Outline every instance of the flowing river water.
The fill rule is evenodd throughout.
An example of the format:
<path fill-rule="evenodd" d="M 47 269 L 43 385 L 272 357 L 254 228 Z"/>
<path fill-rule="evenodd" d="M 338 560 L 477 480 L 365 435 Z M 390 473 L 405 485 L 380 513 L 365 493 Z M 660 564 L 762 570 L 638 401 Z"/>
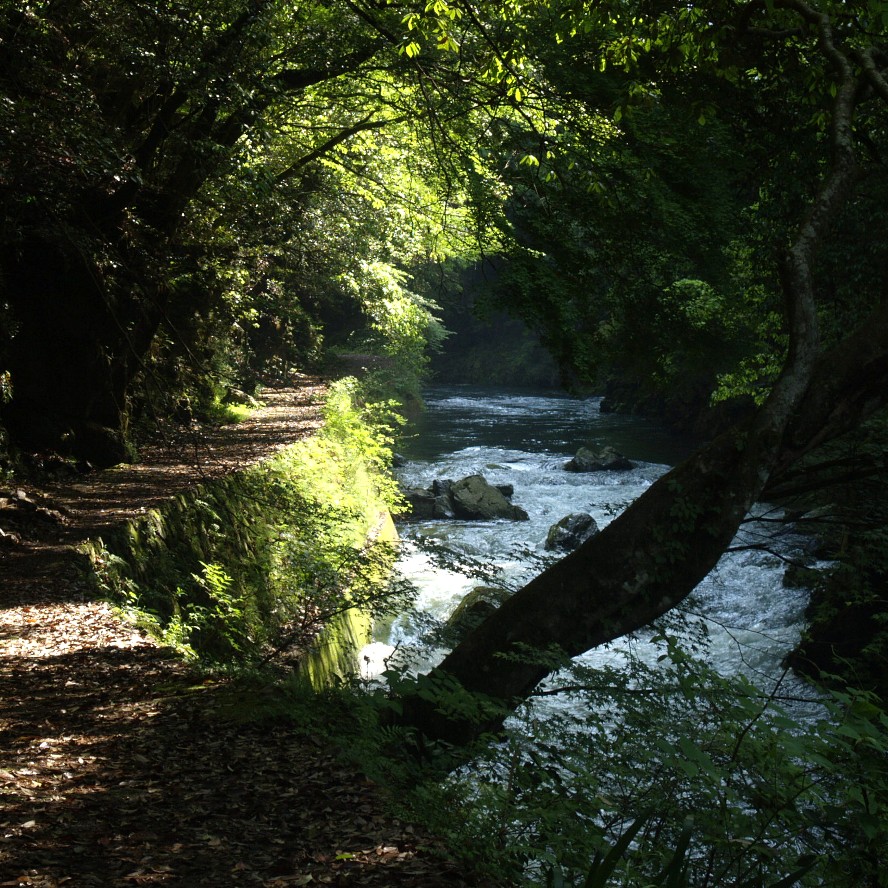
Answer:
<path fill-rule="evenodd" d="M 404 523 L 399 529 L 402 541 L 399 569 L 418 589 L 417 611 L 444 621 L 478 581 L 437 565 L 416 543 L 427 537 L 457 552 L 495 565 L 509 584 L 519 586 L 539 570 L 548 528 L 569 512 L 588 511 L 602 528 L 688 452 L 688 444 L 643 418 L 600 413 L 600 398 L 576 399 L 556 393 L 457 387 L 434 387 L 425 393 L 426 407 L 404 449 L 405 464 L 397 473 L 404 487 L 424 488 L 437 479 L 458 479 L 479 472 L 493 485 L 510 484 L 515 490 L 511 501 L 527 510 L 529 521 L 463 521 L 441 520 Z M 704 620 L 710 636 L 709 661 L 725 675 L 741 672 L 767 688 L 783 674 L 782 659 L 799 639 L 808 592 L 782 586 L 786 560 L 804 556 L 811 540 L 783 529 L 778 537 L 764 505 L 741 530 L 732 548 L 694 593 L 692 607 Z M 414 644 L 422 621 L 407 613 L 377 629 L 376 641 L 362 652 L 366 679 L 379 675 L 394 648 Z M 580 446 L 611 446 L 633 461 L 636 468 L 623 472 L 571 473 L 563 468 Z M 603 650 L 590 652 L 582 658 L 587 665 L 620 663 L 620 643 Z M 416 660 L 416 669 L 423 669 L 441 657 L 440 650 Z M 791 693 L 795 682 L 791 677 L 784 679 L 783 691 Z M 652 663 L 660 650 L 650 645 Z M 645 646 L 644 636 L 632 644 Z M 769 549 L 754 548 L 765 542 Z"/>

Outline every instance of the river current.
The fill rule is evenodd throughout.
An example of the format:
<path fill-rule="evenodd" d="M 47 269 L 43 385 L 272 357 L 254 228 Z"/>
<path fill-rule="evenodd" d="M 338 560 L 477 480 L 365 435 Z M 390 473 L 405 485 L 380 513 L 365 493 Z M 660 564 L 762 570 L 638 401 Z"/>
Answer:
<path fill-rule="evenodd" d="M 518 587 L 539 571 L 548 527 L 570 512 L 588 511 L 602 528 L 689 451 L 688 444 L 647 419 L 601 413 L 598 398 L 576 399 L 557 393 L 437 386 L 424 393 L 427 407 L 403 449 L 405 464 L 397 473 L 405 487 L 427 487 L 436 479 L 457 479 L 480 472 L 491 484 L 513 485 L 513 502 L 528 511 L 528 522 L 407 521 L 399 529 L 402 541 L 399 571 L 418 588 L 417 611 L 443 621 L 479 581 L 436 565 L 416 542 L 427 537 L 458 553 L 495 565 L 509 584 Z M 691 608 L 706 624 L 710 640 L 708 659 L 723 674 L 743 673 L 766 688 L 783 675 L 782 660 L 799 639 L 808 592 L 782 586 L 786 560 L 804 556 L 810 540 L 785 530 L 775 539 L 768 506 L 760 506 L 755 516 L 744 524 L 732 548 L 693 594 Z M 408 646 L 417 640 L 416 615 L 404 615 L 377 629 L 376 641 L 363 652 L 365 677 L 371 679 L 385 668 L 385 660 L 395 646 Z M 582 445 L 596 450 L 609 445 L 633 461 L 635 468 L 624 472 L 571 473 L 563 467 Z M 589 665 L 618 663 L 622 654 L 619 642 L 605 651 L 592 651 L 582 658 Z M 444 654 L 439 650 L 415 662 L 420 670 Z M 636 654 L 646 644 L 643 633 L 634 642 Z M 783 691 L 792 693 L 794 680 L 784 679 Z M 660 650 L 649 646 L 652 663 Z"/>

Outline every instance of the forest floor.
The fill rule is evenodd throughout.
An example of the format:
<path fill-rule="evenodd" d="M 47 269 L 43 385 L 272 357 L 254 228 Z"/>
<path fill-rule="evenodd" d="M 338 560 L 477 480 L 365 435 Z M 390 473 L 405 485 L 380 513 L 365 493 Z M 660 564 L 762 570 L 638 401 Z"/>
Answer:
<path fill-rule="evenodd" d="M 213 430 L 192 428 L 141 453 L 139 464 L 12 488 L 0 501 L 0 886 L 246 886 L 466 886 L 479 884 L 447 858 L 440 843 L 389 814 L 380 789 L 289 719 L 248 723 L 224 716 L 225 681 L 198 674 L 92 594 L 73 561 L 74 545 L 162 502 L 176 491 L 256 462 L 319 428 L 324 382 L 307 378 L 298 387 L 264 391 L 265 406 L 244 423 Z"/>

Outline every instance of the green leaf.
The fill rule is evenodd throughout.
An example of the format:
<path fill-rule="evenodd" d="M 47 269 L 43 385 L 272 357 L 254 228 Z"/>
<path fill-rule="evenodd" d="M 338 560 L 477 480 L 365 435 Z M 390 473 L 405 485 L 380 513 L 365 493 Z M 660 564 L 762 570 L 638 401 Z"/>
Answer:
<path fill-rule="evenodd" d="M 584 888 L 607 888 L 608 881 L 614 872 L 621 858 L 642 826 L 648 821 L 649 817 L 638 817 L 623 833 L 618 840 L 610 849 L 603 859 L 596 858 L 592 865 L 584 882 Z"/>

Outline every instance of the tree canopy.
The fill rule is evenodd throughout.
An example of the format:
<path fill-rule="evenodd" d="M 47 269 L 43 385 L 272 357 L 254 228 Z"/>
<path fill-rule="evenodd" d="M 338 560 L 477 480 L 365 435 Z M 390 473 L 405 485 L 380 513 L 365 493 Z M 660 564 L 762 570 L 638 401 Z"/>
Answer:
<path fill-rule="evenodd" d="M 277 2 L 149 4 L 99 0 L 87 3 L 51 2 L 4 6 L 2 14 L 2 233 L 4 425 L 19 448 L 61 450 L 103 466 L 125 457 L 129 424 L 143 414 L 169 411 L 163 392 L 197 404 L 223 385 L 275 364 L 305 368 L 323 345 L 366 332 L 411 352 L 434 326 L 427 297 L 410 289 L 410 269 L 448 254 L 463 235 L 461 193 L 449 192 L 429 141 L 429 119 L 443 112 L 440 90 L 422 62 L 401 51 L 386 22 L 400 20 L 396 9 L 374 20 L 350 3 L 291 5 Z"/>
<path fill-rule="evenodd" d="M 421 373 L 429 346 L 444 337 L 433 299 L 446 299 L 452 259 L 467 263 L 492 255 L 500 268 L 488 298 L 540 332 L 568 384 L 600 385 L 609 375 L 629 387 L 634 402 L 683 394 L 694 412 L 711 400 L 739 403 L 739 422 L 658 483 L 605 532 L 529 584 L 457 648 L 435 674 L 514 705 L 551 666 L 539 659 L 515 666 L 514 647 L 577 653 L 646 623 L 680 601 L 713 565 L 752 503 L 823 443 L 850 431 L 884 405 L 888 367 L 888 308 L 885 300 L 888 121 L 888 17 L 880 0 L 704 0 L 692 4 L 653 0 L 384 3 L 340 0 L 294 5 L 272 0 L 213 3 L 37 0 L 0 12 L 0 193 L 2 423 L 15 449 L 54 449 L 101 467 L 126 458 L 135 432 L 168 414 L 205 412 L 227 387 L 311 368 L 334 345 L 388 355 L 399 372 Z M 438 719 L 420 702 L 412 716 L 430 732 L 462 740 L 467 727 Z"/>
<path fill-rule="evenodd" d="M 296 4 L 275 0 L 6 0 L 0 17 L 0 456 L 52 451 L 100 468 L 134 457 L 140 439 L 166 420 L 208 416 L 225 392 L 316 370 L 335 349 L 380 355 L 405 392 L 421 378 L 431 349 L 445 337 L 438 305 L 454 304 L 483 261 L 494 271 L 478 303 L 521 320 L 541 337 L 569 388 L 607 390 L 618 407 L 676 412 L 688 425 L 714 405 L 722 405 L 702 444 L 602 531 L 519 590 L 398 699 L 400 722 L 428 738 L 462 746 L 501 724 L 563 660 L 638 629 L 678 606 L 716 563 L 757 499 L 818 486 L 834 472 L 871 477 L 884 469 L 884 427 L 866 426 L 888 399 L 888 8 L 883 0 L 324 0 Z M 877 879 L 884 827 L 862 818 L 861 871 Z M 849 762 L 866 746 L 859 774 L 885 751 L 877 736 L 834 732 Z M 885 586 L 884 526 L 881 550 L 839 578 L 850 589 L 866 572 Z M 858 452 L 811 461 L 848 433 L 860 433 Z M 308 526 L 303 564 L 310 583 L 321 577 Z M 741 705 L 732 719 L 746 733 L 759 718 Z M 851 810 L 882 813 L 860 794 Z M 728 754 L 733 765 L 744 733 Z"/>

